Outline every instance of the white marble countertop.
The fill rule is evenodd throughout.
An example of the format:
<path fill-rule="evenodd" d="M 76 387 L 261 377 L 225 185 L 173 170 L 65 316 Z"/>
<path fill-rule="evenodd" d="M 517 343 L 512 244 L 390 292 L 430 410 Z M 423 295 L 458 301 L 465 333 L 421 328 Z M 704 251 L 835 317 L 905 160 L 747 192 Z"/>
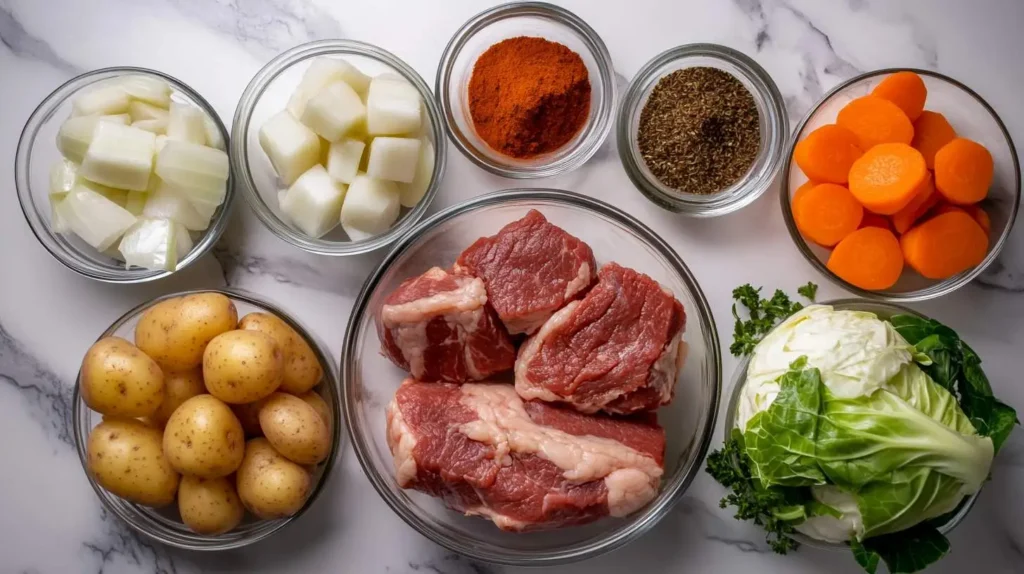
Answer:
<path fill-rule="evenodd" d="M 229 124 L 239 96 L 252 75 L 276 52 L 318 38 L 351 38 L 381 45 L 407 61 L 432 85 L 442 48 L 460 23 L 489 4 L 487 0 L 337 2 L 321 0 L 0 0 L 0 155 L 5 189 L 0 201 L 0 572 L 49 573 L 88 572 L 426 572 L 445 574 L 514 572 L 519 570 L 472 563 L 437 546 L 407 527 L 378 497 L 348 450 L 316 507 L 280 534 L 246 550 L 210 555 L 168 549 L 136 535 L 105 511 L 89 486 L 75 454 L 70 427 L 71 388 L 81 356 L 97 335 L 128 308 L 161 293 L 224 284 L 249 289 L 280 303 L 338 349 L 353 298 L 382 253 L 338 260 L 305 254 L 270 235 L 240 200 L 228 231 L 215 253 L 167 281 L 129 287 L 101 284 L 77 276 L 49 257 L 31 234 L 15 201 L 12 166 L 18 135 L 33 107 L 59 84 L 82 71 L 116 64 L 156 68 L 182 79 L 203 94 Z M 828 87 L 862 70 L 901 65 L 938 69 L 971 85 L 999 111 L 1019 145 L 1024 145 L 1024 111 L 1021 107 L 1024 4 L 1019 0 L 639 0 L 627 2 L 574 0 L 563 3 L 596 28 L 611 52 L 621 88 L 650 57 L 674 45 L 699 41 L 723 43 L 750 54 L 776 78 L 794 122 Z M 599 197 L 635 215 L 659 232 L 688 262 L 711 303 L 723 342 L 731 341 L 730 290 L 745 281 L 790 290 L 811 279 L 823 284 L 819 299 L 844 295 L 804 262 L 788 236 L 773 192 L 737 214 L 706 222 L 679 217 L 651 205 L 630 185 L 611 142 L 585 167 L 569 175 L 528 185 L 566 188 Z M 549 571 L 598 574 L 635 570 L 650 572 L 859 572 L 849 554 L 806 549 L 785 558 L 771 554 L 757 528 L 736 521 L 716 504 L 724 491 L 702 472 L 675 510 L 644 538 L 610 555 Z M 952 296 L 915 307 L 955 327 L 983 356 L 989 375 L 1002 398 L 1024 412 L 1020 364 L 1024 333 L 1024 230 L 1019 227 L 996 270 Z M 1024 432 L 1017 431 L 1004 449 L 974 511 L 951 536 L 953 551 L 934 572 L 978 571 L 993 574 L 1024 571 Z M 432 211 L 488 191 L 517 185 L 479 170 L 451 147 L 447 176 Z M 736 362 L 727 354 L 724 371 L 728 381 Z"/>

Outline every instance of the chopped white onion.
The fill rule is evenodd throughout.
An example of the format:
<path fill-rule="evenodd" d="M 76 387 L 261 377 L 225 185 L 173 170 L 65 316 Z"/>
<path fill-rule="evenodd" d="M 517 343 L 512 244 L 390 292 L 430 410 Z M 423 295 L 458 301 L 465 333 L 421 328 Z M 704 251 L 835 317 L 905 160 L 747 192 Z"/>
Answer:
<path fill-rule="evenodd" d="M 91 181 L 122 189 L 142 191 L 147 188 L 152 167 L 155 150 L 155 135 L 147 131 L 110 122 L 97 122 L 93 136 L 79 170 L 79 175 Z"/>
<path fill-rule="evenodd" d="M 88 244 L 100 251 L 106 250 L 129 228 L 135 223 L 136 217 L 119 205 L 90 189 L 80 185 L 75 187 L 57 207 L 58 214 L 66 223 L 69 230 L 77 235 Z"/>
<path fill-rule="evenodd" d="M 151 269 L 175 270 L 178 258 L 176 246 L 178 233 L 175 223 L 168 219 L 155 219 L 141 218 L 125 233 L 118 247 L 120 253 L 127 267 L 136 266 Z"/>

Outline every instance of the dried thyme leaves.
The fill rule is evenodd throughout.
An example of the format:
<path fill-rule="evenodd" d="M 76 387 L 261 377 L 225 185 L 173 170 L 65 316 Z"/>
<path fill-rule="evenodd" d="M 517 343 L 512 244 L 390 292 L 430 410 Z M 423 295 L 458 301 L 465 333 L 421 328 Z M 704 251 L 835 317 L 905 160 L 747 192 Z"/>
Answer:
<path fill-rule="evenodd" d="M 760 145 L 759 114 L 753 97 L 744 85 L 730 73 L 712 67 L 693 67 L 675 71 L 662 78 L 654 88 L 641 112 L 638 130 L 639 150 L 649 170 L 665 186 L 684 192 L 703 195 L 716 193 L 730 187 L 744 176 L 756 159 Z"/>

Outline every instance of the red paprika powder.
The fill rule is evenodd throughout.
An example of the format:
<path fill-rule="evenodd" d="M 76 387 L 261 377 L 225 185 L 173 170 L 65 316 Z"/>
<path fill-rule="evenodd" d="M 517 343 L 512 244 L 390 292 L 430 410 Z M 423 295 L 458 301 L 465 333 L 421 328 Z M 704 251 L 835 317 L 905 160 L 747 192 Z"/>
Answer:
<path fill-rule="evenodd" d="M 502 154 L 516 158 L 529 158 L 556 150 L 571 140 L 586 122 L 590 109 L 591 89 L 587 67 L 578 54 L 561 44 L 537 37 L 513 37 L 489 47 L 476 61 L 469 85 L 469 110 L 477 133 L 489 146 Z"/>

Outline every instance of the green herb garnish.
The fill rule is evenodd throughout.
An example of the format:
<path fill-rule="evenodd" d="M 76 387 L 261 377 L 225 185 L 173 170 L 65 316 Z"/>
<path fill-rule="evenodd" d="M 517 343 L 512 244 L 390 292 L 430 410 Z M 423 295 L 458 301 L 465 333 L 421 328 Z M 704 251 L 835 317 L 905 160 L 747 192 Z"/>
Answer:
<path fill-rule="evenodd" d="M 750 354 L 758 343 L 780 322 L 803 308 L 803 304 L 792 301 L 782 290 L 776 290 L 771 299 L 762 299 L 760 295 L 761 288 L 754 288 L 748 283 L 733 290 L 732 297 L 737 302 L 732 305 L 732 313 L 735 320 L 733 342 L 730 347 L 730 351 L 735 357 Z M 813 302 L 818 286 L 809 282 L 797 290 L 800 295 Z M 737 308 L 737 303 L 746 308 L 748 319 L 742 319 Z"/>
<path fill-rule="evenodd" d="M 802 296 L 809 301 L 814 302 L 816 297 L 818 286 L 812 282 L 809 282 L 803 286 L 802 286 L 797 289 L 798 294 Z"/>

